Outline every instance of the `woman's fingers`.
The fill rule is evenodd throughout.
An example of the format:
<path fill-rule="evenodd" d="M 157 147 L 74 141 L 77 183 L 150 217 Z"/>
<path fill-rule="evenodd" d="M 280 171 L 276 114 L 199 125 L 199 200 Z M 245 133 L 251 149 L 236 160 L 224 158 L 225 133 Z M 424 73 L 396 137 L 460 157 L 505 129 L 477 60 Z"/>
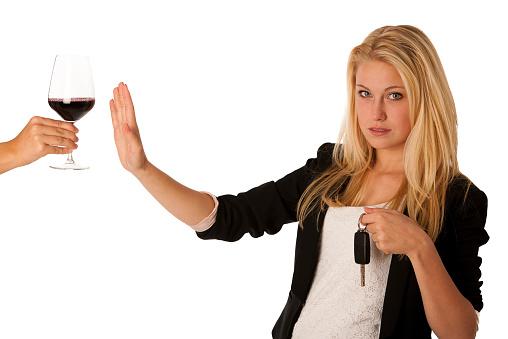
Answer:
<path fill-rule="evenodd" d="M 110 108 L 113 124 L 115 141 L 121 164 L 127 170 L 133 173 L 146 165 L 146 158 L 141 141 L 135 117 L 134 107 L 130 93 L 126 85 L 121 81 L 113 91 L 113 98 L 110 102 Z"/>
<path fill-rule="evenodd" d="M 119 123 L 127 122 L 135 134 L 139 136 L 139 132 L 136 121 L 134 108 L 131 96 L 126 84 L 120 82 L 117 87 L 113 90 L 113 94 L 114 98 L 110 103 L 110 108 L 115 129 Z"/>
<path fill-rule="evenodd" d="M 126 119 L 129 123 L 136 124 L 136 122 L 133 103 L 131 98 L 130 93 L 126 85 L 122 83 L 121 90 L 122 88 L 122 96 L 123 102 L 125 109 L 125 115 Z"/>
<path fill-rule="evenodd" d="M 78 130 L 71 123 L 38 117 L 33 117 L 21 133 L 17 137 L 25 147 L 30 147 L 30 145 L 49 145 L 73 148 L 73 149 L 77 147 L 76 143 L 79 139 L 76 134 Z"/>
<path fill-rule="evenodd" d="M 71 149 L 76 149 L 79 147 L 76 143 L 69 139 L 61 136 L 49 135 L 45 135 L 41 137 L 41 142 L 45 145 L 55 146 L 68 148 Z"/>
<path fill-rule="evenodd" d="M 55 120 L 47 118 L 39 117 L 40 116 L 35 116 L 30 119 L 28 126 L 29 125 L 41 125 L 65 130 L 75 134 L 75 133 L 79 132 L 79 129 L 72 124 L 72 123 L 59 120 Z"/>
<path fill-rule="evenodd" d="M 116 130 L 118 127 L 122 122 L 123 121 L 120 113 L 116 106 L 116 102 L 113 100 L 115 99 L 111 99 L 109 105 L 110 105 L 111 117 L 114 130 Z"/>
<path fill-rule="evenodd" d="M 119 91 L 118 87 L 115 87 L 113 91 L 113 100 L 115 111 L 116 119 L 119 121 L 124 121 L 125 119 L 124 115 L 124 111 L 121 100 L 120 99 Z"/>
<path fill-rule="evenodd" d="M 362 215 L 361 222 L 367 226 L 366 229 L 371 235 L 378 249 L 386 253 L 405 254 L 409 253 L 414 247 L 414 245 L 419 243 L 423 239 L 428 238 L 427 234 L 409 217 L 395 210 L 365 208 L 366 215 Z"/>
<path fill-rule="evenodd" d="M 119 95 L 124 112 L 124 118 L 133 132 L 139 137 L 139 130 L 138 130 L 133 102 L 129 91 L 127 85 L 122 82 L 119 85 L 118 89 L 120 95 Z"/>
<path fill-rule="evenodd" d="M 72 149 L 63 147 L 51 146 L 47 146 L 45 150 L 45 154 L 67 154 L 72 152 L 74 150 Z"/>
<path fill-rule="evenodd" d="M 360 221 L 363 225 L 367 225 L 370 233 L 370 230 L 376 227 L 376 224 L 385 224 L 389 222 L 400 215 L 402 214 L 395 210 L 386 209 L 380 208 L 371 208 L 365 207 L 364 210 L 367 213 L 361 216 Z"/>
<path fill-rule="evenodd" d="M 40 125 L 40 127 L 38 127 L 38 134 L 39 134 L 47 136 L 56 137 L 67 140 L 74 141 L 72 142 L 77 142 L 79 139 L 75 133 L 63 128 L 50 126 L 46 125 Z M 58 143 L 58 145 L 63 144 L 63 141 Z"/>

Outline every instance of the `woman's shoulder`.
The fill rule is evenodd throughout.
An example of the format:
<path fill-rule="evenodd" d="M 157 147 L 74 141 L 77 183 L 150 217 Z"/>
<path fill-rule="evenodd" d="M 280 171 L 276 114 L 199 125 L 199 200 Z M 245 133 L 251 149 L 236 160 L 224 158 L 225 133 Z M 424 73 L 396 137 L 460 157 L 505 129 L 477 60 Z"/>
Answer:
<path fill-rule="evenodd" d="M 316 157 L 309 159 L 307 163 L 307 167 L 314 172 L 322 172 L 326 170 L 332 164 L 333 160 L 333 156 L 335 148 L 337 144 L 328 142 L 323 144 L 318 148 Z M 341 145 L 338 145 L 339 150 L 340 152 Z"/>
<path fill-rule="evenodd" d="M 332 143 L 328 142 L 323 144 L 318 148 L 317 154 L 318 158 L 326 159 L 330 159 L 334 156 L 333 155 L 336 145 L 339 149 L 343 148 L 341 144 L 337 145 L 336 143 Z"/>
<path fill-rule="evenodd" d="M 460 195 L 460 193 L 464 194 L 468 192 L 482 192 L 466 175 L 460 172 L 458 174 L 453 177 L 448 186 L 448 191 L 452 193 L 458 192 Z"/>
<path fill-rule="evenodd" d="M 459 172 L 457 175 L 455 175 L 449 184 L 447 190 L 447 196 L 448 206 L 458 210 L 473 206 L 478 209 L 486 208 L 488 201 L 486 194 L 479 188 L 465 175 Z"/>

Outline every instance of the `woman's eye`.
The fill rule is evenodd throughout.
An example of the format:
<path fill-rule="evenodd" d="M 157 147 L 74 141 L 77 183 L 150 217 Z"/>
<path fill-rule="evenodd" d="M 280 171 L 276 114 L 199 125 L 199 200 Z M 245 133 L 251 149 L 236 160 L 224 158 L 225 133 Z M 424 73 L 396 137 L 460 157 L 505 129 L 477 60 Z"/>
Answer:
<path fill-rule="evenodd" d="M 370 97 L 371 95 L 368 91 L 362 90 L 360 92 L 359 90 L 359 95 L 362 97 Z"/>
<path fill-rule="evenodd" d="M 402 98 L 402 95 L 399 93 L 393 93 L 389 94 L 388 98 L 394 100 L 398 100 Z"/>

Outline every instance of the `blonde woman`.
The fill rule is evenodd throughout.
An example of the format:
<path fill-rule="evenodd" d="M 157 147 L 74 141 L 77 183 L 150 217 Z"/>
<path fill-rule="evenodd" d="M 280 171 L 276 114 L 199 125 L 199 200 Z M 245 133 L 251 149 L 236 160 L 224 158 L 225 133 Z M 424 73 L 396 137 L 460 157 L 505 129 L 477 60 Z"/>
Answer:
<path fill-rule="evenodd" d="M 293 279 L 287 303 L 272 332 L 273 338 L 430 338 L 432 330 L 439 338 L 474 338 L 477 330 L 478 313 L 482 308 L 479 247 L 488 241 L 485 225 L 487 210 L 487 197 L 459 171 L 457 161 L 457 122 L 453 99 L 437 53 L 425 34 L 413 26 L 388 26 L 377 29 L 352 51 L 348 63 L 348 108 L 337 144 L 324 144 L 304 166 L 275 182 L 269 182 L 239 195 L 216 196 L 187 188 L 160 171 L 147 160 L 140 140 L 131 97 L 126 85 L 119 84 L 110 103 L 116 144 L 121 162 L 170 213 L 195 229 L 199 238 L 235 241 L 247 233 L 254 237 L 277 233 L 285 223 L 299 221 Z M 363 223 L 370 234 L 371 254 L 364 287 L 360 283 L 360 270 L 354 259 L 353 235 Z"/>

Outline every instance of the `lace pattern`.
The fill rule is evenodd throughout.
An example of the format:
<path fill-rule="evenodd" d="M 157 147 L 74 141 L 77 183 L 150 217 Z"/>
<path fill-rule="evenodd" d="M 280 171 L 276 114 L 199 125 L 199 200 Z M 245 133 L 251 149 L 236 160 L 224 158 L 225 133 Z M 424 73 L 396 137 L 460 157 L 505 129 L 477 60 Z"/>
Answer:
<path fill-rule="evenodd" d="M 360 266 L 354 262 L 354 234 L 358 228 L 357 224 L 359 216 L 364 212 L 363 207 L 330 207 L 326 214 L 322 232 L 319 253 L 319 257 L 314 279 L 306 303 L 294 328 L 292 338 L 320 338 L 325 339 L 348 338 L 378 338 L 381 322 L 381 317 L 387 281 L 392 255 L 387 255 L 378 250 L 371 238 L 371 261 L 366 267 L 366 282 L 364 287 L 360 287 Z M 372 207 L 384 207 L 383 204 Z"/>

